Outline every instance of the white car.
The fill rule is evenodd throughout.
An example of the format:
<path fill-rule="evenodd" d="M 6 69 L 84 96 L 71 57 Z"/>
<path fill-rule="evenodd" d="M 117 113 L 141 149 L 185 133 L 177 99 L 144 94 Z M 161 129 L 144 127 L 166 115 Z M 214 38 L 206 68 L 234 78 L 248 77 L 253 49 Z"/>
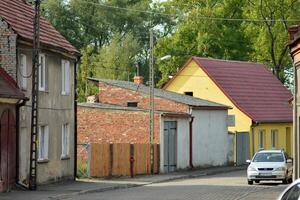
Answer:
<path fill-rule="evenodd" d="M 276 180 L 276 181 L 280 180 L 285 184 L 292 181 L 292 177 L 293 171 L 292 161 L 288 156 L 283 150 L 261 150 L 254 155 L 252 160 L 247 160 L 247 163 L 250 163 L 247 169 L 247 173 L 248 185 L 252 185 L 254 180 L 257 184 L 258 183 L 262 180 Z"/>
<path fill-rule="evenodd" d="M 300 199 L 300 179 L 298 179 L 291 184 L 282 192 L 278 198 L 278 200 L 296 200 Z"/>

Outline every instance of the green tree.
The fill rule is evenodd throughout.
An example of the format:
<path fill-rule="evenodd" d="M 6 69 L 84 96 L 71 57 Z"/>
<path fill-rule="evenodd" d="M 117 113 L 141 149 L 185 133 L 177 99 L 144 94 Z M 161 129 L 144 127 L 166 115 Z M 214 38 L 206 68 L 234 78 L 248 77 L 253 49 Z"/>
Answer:
<path fill-rule="evenodd" d="M 245 4 L 244 13 L 245 18 L 252 18 L 264 21 L 244 22 L 243 26 L 246 34 L 250 38 L 254 50 L 250 56 L 250 60 L 266 64 L 280 80 L 284 83 L 287 81 L 287 72 L 292 65 L 288 53 L 288 48 L 287 44 L 289 40 L 288 35 L 288 27 L 297 22 L 288 20 L 300 19 L 300 2 L 296 0 L 248 0 L 248 4 Z"/>
<path fill-rule="evenodd" d="M 162 75 L 162 79 L 158 83 L 159 87 L 167 80 L 169 75 L 173 74 L 190 56 L 199 56 L 224 59 L 243 60 L 247 60 L 251 51 L 250 40 L 246 37 L 241 28 L 242 22 L 240 21 L 213 20 L 208 18 L 242 18 L 243 13 L 242 8 L 244 5 L 244 1 L 236 0 L 211 0 L 201 1 L 189 0 L 185 1 L 173 0 L 171 6 L 175 7 L 183 13 L 183 18 L 179 19 L 180 23 L 177 28 L 174 34 L 161 38 L 156 45 L 155 53 L 156 57 L 159 57 L 170 54 L 172 55 L 172 59 L 158 64 L 158 68 Z"/>
<path fill-rule="evenodd" d="M 97 54 L 94 59 L 94 63 L 96 70 L 96 76 L 100 78 L 112 79 L 117 80 L 126 80 L 131 81 L 131 80 L 135 74 L 136 68 L 136 61 L 135 57 L 138 53 L 140 49 L 140 46 L 137 40 L 134 39 L 133 35 L 129 33 L 123 36 L 119 34 L 114 35 L 112 39 L 110 44 L 101 48 Z"/>

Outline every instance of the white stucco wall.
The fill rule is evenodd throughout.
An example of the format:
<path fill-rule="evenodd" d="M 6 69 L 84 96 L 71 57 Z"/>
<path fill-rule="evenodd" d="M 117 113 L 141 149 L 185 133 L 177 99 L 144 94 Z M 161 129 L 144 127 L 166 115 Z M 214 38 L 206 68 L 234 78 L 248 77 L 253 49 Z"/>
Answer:
<path fill-rule="evenodd" d="M 193 164 L 195 167 L 218 166 L 227 164 L 228 142 L 227 119 L 227 110 L 193 110 L 192 115 L 194 116 L 193 129 Z"/>
<path fill-rule="evenodd" d="M 169 118 L 161 117 L 160 123 L 160 172 L 163 173 L 164 171 L 164 125 L 164 121 L 177 121 L 177 169 L 181 169 L 188 168 L 189 166 L 189 119 L 187 118 Z"/>

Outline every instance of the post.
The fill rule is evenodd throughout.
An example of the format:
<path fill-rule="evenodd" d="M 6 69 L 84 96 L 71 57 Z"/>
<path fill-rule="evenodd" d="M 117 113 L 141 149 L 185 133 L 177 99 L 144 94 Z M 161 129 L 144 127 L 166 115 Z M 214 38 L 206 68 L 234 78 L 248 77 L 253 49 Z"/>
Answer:
<path fill-rule="evenodd" d="M 150 96 L 149 94 L 150 100 L 149 98 L 150 104 L 149 103 L 150 109 L 149 108 L 150 115 L 149 126 L 150 134 L 150 158 L 151 170 L 151 174 L 153 174 L 154 168 L 153 170 L 154 164 L 154 151 L 153 147 L 154 139 L 154 83 L 154 57 L 153 53 L 154 41 L 153 31 L 151 28 L 150 33 L 150 48 L 149 67 L 149 90 Z"/>
<path fill-rule="evenodd" d="M 293 99 L 294 97 L 293 108 L 293 118 L 294 116 L 293 123 L 293 158 L 294 156 L 293 163 L 293 169 L 294 167 L 293 174 L 293 180 L 297 180 L 295 179 L 299 178 L 299 152 L 298 154 L 299 146 L 299 138 L 297 129 L 298 125 L 297 108 L 297 89 L 298 91 L 297 85 L 298 81 L 297 72 L 297 65 L 294 64 L 293 66 L 294 70 L 294 94 Z"/>

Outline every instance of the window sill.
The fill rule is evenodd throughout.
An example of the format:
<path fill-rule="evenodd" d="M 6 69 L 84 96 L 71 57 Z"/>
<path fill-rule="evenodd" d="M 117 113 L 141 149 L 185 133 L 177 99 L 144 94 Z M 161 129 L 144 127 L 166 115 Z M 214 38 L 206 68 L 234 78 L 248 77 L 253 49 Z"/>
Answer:
<path fill-rule="evenodd" d="M 69 160 L 70 158 L 70 156 L 68 155 L 62 155 L 61 158 L 61 160 Z"/>
<path fill-rule="evenodd" d="M 49 159 L 38 159 L 37 163 L 41 164 L 46 163 L 50 162 L 49 161 Z"/>
<path fill-rule="evenodd" d="M 70 96 L 70 93 L 61 93 L 62 96 Z"/>

